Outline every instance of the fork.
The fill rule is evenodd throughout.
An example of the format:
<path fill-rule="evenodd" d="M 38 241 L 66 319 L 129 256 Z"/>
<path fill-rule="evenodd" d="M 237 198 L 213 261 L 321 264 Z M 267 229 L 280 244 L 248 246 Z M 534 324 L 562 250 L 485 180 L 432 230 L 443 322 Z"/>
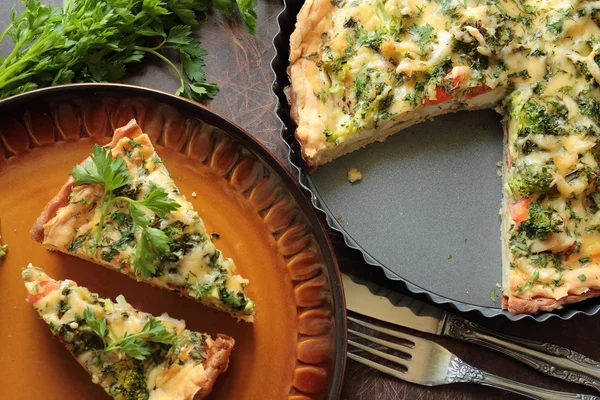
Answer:
<path fill-rule="evenodd" d="M 380 350 L 375 349 L 349 339 L 348 344 L 356 348 L 395 363 L 401 366 L 400 370 L 383 365 L 348 351 L 348 358 L 402 380 L 425 386 L 436 386 L 454 383 L 475 383 L 501 389 L 539 400 L 600 400 L 597 396 L 582 394 L 560 392 L 528 385 L 485 372 L 466 363 L 442 346 L 432 341 L 392 330 L 349 317 L 350 321 L 367 328 L 402 340 L 402 343 L 394 343 L 349 329 L 348 332 L 373 343 L 401 352 L 406 358 L 401 358 Z"/>

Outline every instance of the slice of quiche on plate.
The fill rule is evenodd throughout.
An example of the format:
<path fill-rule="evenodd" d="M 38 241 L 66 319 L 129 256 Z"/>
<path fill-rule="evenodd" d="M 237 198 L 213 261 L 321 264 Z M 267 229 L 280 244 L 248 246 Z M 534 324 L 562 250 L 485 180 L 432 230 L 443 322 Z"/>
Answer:
<path fill-rule="evenodd" d="M 27 299 L 50 328 L 53 335 L 59 338 L 80 365 L 88 371 L 93 382 L 100 385 L 111 397 L 121 400 L 138 399 L 161 400 L 199 400 L 209 395 L 217 377 L 227 369 L 234 342 L 232 338 L 219 334 L 215 340 L 207 335 L 185 329 L 185 322 L 169 317 L 166 313 L 158 317 L 139 311 L 126 302 L 123 296 L 117 297 L 116 302 L 103 298 L 70 280 L 58 281 L 51 278 L 39 268 L 30 265 L 21 272 L 28 292 Z"/>
<path fill-rule="evenodd" d="M 233 260 L 224 257 L 211 240 L 199 215 L 178 189 L 147 135 L 143 133 L 133 119 L 125 126 L 116 130 L 111 142 L 105 148 L 95 145 L 89 158 L 73 168 L 67 182 L 47 205 L 31 230 L 32 238 L 48 249 L 64 252 L 108 267 L 155 286 L 177 292 L 209 306 L 229 313 L 237 319 L 252 322 L 254 313 L 254 302 L 243 293 L 249 281 L 234 273 L 236 268 Z"/>

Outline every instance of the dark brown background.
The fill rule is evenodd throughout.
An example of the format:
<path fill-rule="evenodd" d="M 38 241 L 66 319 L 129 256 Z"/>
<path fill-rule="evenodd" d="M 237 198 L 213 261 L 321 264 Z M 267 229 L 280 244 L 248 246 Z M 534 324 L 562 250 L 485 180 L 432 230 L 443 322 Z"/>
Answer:
<path fill-rule="evenodd" d="M 280 139 L 281 124 L 275 114 L 276 100 L 270 89 L 275 76 L 269 67 L 275 54 L 271 41 L 278 31 L 277 16 L 283 7 L 282 0 L 259 0 L 259 23 L 257 36 L 253 37 L 245 32 L 238 18 L 226 19 L 211 14 L 201 28 L 197 37 L 210 54 L 206 57 L 208 79 L 219 84 L 221 91 L 215 99 L 206 105 L 243 127 L 256 137 L 287 166 L 286 148 Z M 515 399 L 520 397 L 497 390 L 468 384 L 458 384 L 435 388 L 425 388 L 400 381 L 349 360 L 341 399 L 374 399 L 440 400 L 451 399 L 463 400 L 478 399 Z M 543 323 L 528 320 L 514 323 L 504 319 L 489 320 L 473 314 L 466 317 L 501 332 L 557 343 L 583 353 L 595 359 L 600 359 L 600 347 L 597 339 L 600 335 L 600 317 L 577 316 L 566 322 L 555 318 Z M 455 353 L 464 360 L 484 370 L 523 382 L 552 389 L 593 394 L 588 388 L 563 382 L 538 373 L 500 354 L 474 346 L 443 338 L 431 337 Z M 345 272 L 383 283 L 392 288 L 401 289 L 396 285 L 385 281 L 381 271 L 367 265 L 359 252 L 347 248 L 338 234 L 330 231 L 341 268 Z M 132 72 L 126 82 L 174 92 L 178 85 L 175 74 L 163 65 L 151 62 Z M 9 11 L 15 4 L 16 0 L 0 0 L 0 31 L 9 21 Z M 3 43 L 0 47 L 0 55 L 4 55 L 9 45 Z"/>

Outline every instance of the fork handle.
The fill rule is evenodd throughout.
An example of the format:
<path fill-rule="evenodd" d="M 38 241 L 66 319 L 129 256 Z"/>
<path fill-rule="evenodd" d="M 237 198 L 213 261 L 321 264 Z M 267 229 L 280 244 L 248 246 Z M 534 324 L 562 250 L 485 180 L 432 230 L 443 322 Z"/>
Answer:
<path fill-rule="evenodd" d="M 560 392 L 525 384 L 518 382 L 492 374 L 471 366 L 455 356 L 452 356 L 445 384 L 446 383 L 470 382 L 505 390 L 511 392 L 527 397 L 538 400 L 600 400 L 600 397 L 584 394 Z"/>
<path fill-rule="evenodd" d="M 547 375 L 567 381 L 592 387 L 600 391 L 600 363 L 572 350 L 557 345 L 515 337 L 494 332 L 458 316 L 448 314 L 442 334 L 469 342 L 487 347 L 510 356 Z"/>

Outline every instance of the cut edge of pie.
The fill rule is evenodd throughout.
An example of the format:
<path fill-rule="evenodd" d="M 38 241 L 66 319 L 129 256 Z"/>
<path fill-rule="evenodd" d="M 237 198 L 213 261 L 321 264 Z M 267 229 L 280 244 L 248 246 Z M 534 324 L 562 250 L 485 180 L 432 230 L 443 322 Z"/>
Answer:
<path fill-rule="evenodd" d="M 148 279 L 139 277 L 132 269 L 118 269 L 113 263 L 105 261 L 96 257 L 94 258 L 56 246 L 46 241 L 46 231 L 49 226 L 56 224 L 55 218 L 59 210 L 69 205 L 69 197 L 76 186 L 74 177 L 70 174 L 68 179 L 54 198 L 49 201 L 31 229 L 30 236 L 48 250 L 61 252 L 91 262 L 104 266 L 127 275 L 137 281 L 148 283 L 156 287 L 172 291 L 174 289 L 158 279 L 152 278 Z M 251 308 L 251 312 L 247 314 L 245 309 L 238 312 L 227 308 L 219 301 L 207 301 L 203 299 L 192 298 L 205 306 L 229 313 L 234 318 L 250 323 L 254 322 L 254 302 L 247 298 L 247 306 Z M 113 148 L 123 139 L 145 136 L 134 118 L 126 125 L 116 129 L 111 141 L 106 146 Z M 243 285 L 240 293 L 248 282 L 238 275 L 234 275 L 232 270 L 231 275 L 237 282 L 241 281 Z M 233 266 L 235 271 L 235 265 L 232 260 L 225 258 L 220 252 L 219 257 Z M 184 289 L 176 291 L 182 295 L 191 298 Z M 87 157 L 80 165 L 91 159 L 91 157 Z M 148 139 L 150 147 L 152 145 Z M 212 242 L 210 238 L 206 239 Z"/>
<path fill-rule="evenodd" d="M 398 118 L 388 119 L 375 128 L 365 129 L 352 136 L 348 137 L 339 145 L 329 146 L 323 134 L 325 127 L 319 115 L 320 101 L 314 90 L 319 73 L 319 69 L 315 62 L 307 58 L 307 55 L 317 50 L 322 42 L 321 35 L 331 27 L 329 17 L 335 8 L 334 2 L 330 0 L 307 0 L 297 16 L 296 27 L 290 38 L 290 51 L 288 73 L 290 84 L 287 93 L 290 105 L 290 116 L 296 125 L 295 136 L 300 146 L 302 157 L 309 169 L 313 170 L 337 158 L 376 142 L 382 142 L 395 133 L 418 123 L 437 116 L 459 111 L 471 111 L 492 108 L 502 99 L 506 91 L 506 86 L 500 86 L 474 97 L 463 96 L 467 93 L 454 95 L 449 101 L 433 105 L 422 105 Z"/>

